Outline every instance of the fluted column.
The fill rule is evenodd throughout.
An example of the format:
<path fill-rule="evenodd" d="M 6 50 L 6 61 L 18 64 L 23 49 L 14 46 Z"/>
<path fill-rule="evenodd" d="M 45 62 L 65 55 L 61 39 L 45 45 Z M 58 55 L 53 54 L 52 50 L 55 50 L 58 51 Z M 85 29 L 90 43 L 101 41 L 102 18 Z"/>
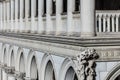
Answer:
<path fill-rule="evenodd" d="M 81 9 L 80 13 L 81 11 L 81 37 L 91 37 L 95 36 L 95 29 L 96 31 L 95 26 L 95 0 L 80 0 L 81 2 L 80 1 L 81 7 L 80 11 Z"/>
<path fill-rule="evenodd" d="M 46 19 L 47 23 L 46 28 L 46 34 L 54 34 L 54 30 L 53 32 L 54 28 L 52 24 L 51 16 L 52 12 L 52 0 L 46 0 L 47 4 L 47 10 L 46 8 L 47 12 L 46 17 L 47 21 Z M 54 26 L 55 26 L 55 25 L 54 24 Z"/>
<path fill-rule="evenodd" d="M 56 0 L 56 35 L 65 35 L 66 31 L 65 33 L 64 26 L 62 26 L 62 15 L 61 14 L 63 9 L 62 8 L 63 4 L 62 0 Z"/>
<path fill-rule="evenodd" d="M 67 15 L 67 28 L 68 36 L 77 36 L 78 35 L 76 31 L 76 28 L 73 23 L 73 13 L 75 10 L 75 0 L 69 0 L 67 4 L 68 4 L 68 8 L 67 12 L 68 10 Z"/>
<path fill-rule="evenodd" d="M 18 27 L 19 29 L 18 22 L 18 0 L 15 0 L 15 32 L 18 32 Z"/>
<path fill-rule="evenodd" d="M 44 11 L 43 4 L 44 0 L 38 0 L 38 4 L 39 2 L 38 7 L 38 33 L 40 34 L 44 34 L 45 32 L 45 27 L 43 25 L 43 17 L 42 16 Z"/>

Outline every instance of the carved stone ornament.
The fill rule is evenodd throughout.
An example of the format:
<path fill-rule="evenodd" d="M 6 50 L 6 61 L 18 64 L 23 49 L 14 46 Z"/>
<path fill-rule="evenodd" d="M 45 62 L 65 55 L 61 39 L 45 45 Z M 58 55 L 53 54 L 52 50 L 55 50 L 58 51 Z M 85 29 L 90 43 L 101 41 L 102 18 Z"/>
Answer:
<path fill-rule="evenodd" d="M 15 72 L 14 76 L 18 79 L 24 79 L 24 78 L 26 74 L 21 72 L 15 71 Z"/>
<path fill-rule="evenodd" d="M 5 67 L 4 69 L 7 74 L 14 74 L 15 72 L 15 67 Z"/>
<path fill-rule="evenodd" d="M 7 67 L 7 64 L 1 63 L 0 61 L 0 68 L 4 70 L 5 67 Z"/>
<path fill-rule="evenodd" d="M 98 54 L 96 53 L 95 49 L 86 49 L 78 55 L 75 61 L 76 67 L 77 65 L 77 70 L 80 80 L 95 80 L 96 72 L 95 71 L 96 65 L 95 60 L 99 58 Z"/>

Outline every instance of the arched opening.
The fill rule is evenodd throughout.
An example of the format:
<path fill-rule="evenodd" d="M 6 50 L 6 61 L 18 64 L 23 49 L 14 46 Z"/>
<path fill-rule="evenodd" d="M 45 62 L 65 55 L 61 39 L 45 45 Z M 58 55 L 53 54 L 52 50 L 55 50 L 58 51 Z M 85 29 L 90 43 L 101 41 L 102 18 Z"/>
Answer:
<path fill-rule="evenodd" d="M 63 0 L 63 13 L 67 13 L 67 0 Z"/>
<path fill-rule="evenodd" d="M 80 6 L 80 0 L 75 0 L 75 13 L 77 10 L 77 12 L 81 10 L 79 10 Z"/>
<path fill-rule="evenodd" d="M 52 0 L 52 14 L 55 15 L 56 13 L 56 1 L 54 0 Z"/>
<path fill-rule="evenodd" d="M 25 17 L 25 0 L 23 0 L 23 20 Z"/>
<path fill-rule="evenodd" d="M 11 53 L 11 57 L 10 60 L 11 58 L 10 63 L 11 63 L 10 66 L 13 67 L 15 66 L 15 61 L 13 49 Z"/>
<path fill-rule="evenodd" d="M 31 18 L 31 0 L 29 0 L 29 18 Z"/>
<path fill-rule="evenodd" d="M 30 77 L 35 80 L 39 80 L 38 72 L 37 65 L 35 57 L 35 55 L 32 59 L 30 69 Z"/>
<path fill-rule="evenodd" d="M 3 60 L 4 64 L 7 64 L 7 52 L 5 47 L 3 54 L 4 52 L 4 62 Z"/>
<path fill-rule="evenodd" d="M 35 7 L 36 11 L 35 9 L 36 12 L 35 17 L 38 17 L 38 0 L 36 0 L 36 9 Z"/>
<path fill-rule="evenodd" d="M 72 67 L 70 67 L 67 71 L 65 76 L 65 80 L 78 80 L 78 79 L 77 75 Z"/>
<path fill-rule="evenodd" d="M 48 62 L 45 69 L 45 77 L 44 75 L 45 80 L 57 80 L 55 78 L 55 74 L 53 66 L 51 61 L 48 61 Z"/>
<path fill-rule="evenodd" d="M 44 9 L 43 16 L 47 15 L 46 14 L 46 0 L 44 0 Z"/>
<path fill-rule="evenodd" d="M 120 75 L 115 79 L 116 80 L 120 80 Z"/>
<path fill-rule="evenodd" d="M 20 19 L 20 0 L 18 0 L 18 19 Z"/>
<path fill-rule="evenodd" d="M 19 65 L 19 71 L 23 73 L 25 72 L 25 62 L 24 58 L 23 53 L 21 53 Z"/>

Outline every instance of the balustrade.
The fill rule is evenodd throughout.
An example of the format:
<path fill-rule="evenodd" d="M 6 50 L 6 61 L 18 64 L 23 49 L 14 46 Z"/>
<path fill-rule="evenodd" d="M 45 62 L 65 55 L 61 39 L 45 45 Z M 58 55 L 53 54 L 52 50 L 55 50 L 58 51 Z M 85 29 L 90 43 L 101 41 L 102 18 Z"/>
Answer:
<path fill-rule="evenodd" d="M 97 21 L 96 29 L 97 27 L 97 32 L 120 32 L 120 28 L 119 30 L 120 26 L 120 23 L 119 25 L 120 19 L 120 11 L 96 11 L 96 21 L 97 19 L 96 23 Z"/>

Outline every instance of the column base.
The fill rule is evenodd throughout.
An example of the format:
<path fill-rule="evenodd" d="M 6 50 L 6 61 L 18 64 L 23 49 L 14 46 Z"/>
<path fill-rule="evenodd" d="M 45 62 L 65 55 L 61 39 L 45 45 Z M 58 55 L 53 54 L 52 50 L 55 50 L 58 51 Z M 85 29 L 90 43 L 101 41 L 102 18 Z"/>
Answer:
<path fill-rule="evenodd" d="M 67 36 L 79 37 L 80 36 L 80 32 L 69 32 L 68 31 Z"/>
<path fill-rule="evenodd" d="M 58 36 L 66 36 L 67 34 L 67 32 L 61 31 L 58 32 L 57 31 L 55 35 Z"/>
<path fill-rule="evenodd" d="M 95 35 L 95 33 L 89 32 L 84 32 L 86 33 L 81 32 L 81 36 L 79 37 L 94 37 Z"/>

